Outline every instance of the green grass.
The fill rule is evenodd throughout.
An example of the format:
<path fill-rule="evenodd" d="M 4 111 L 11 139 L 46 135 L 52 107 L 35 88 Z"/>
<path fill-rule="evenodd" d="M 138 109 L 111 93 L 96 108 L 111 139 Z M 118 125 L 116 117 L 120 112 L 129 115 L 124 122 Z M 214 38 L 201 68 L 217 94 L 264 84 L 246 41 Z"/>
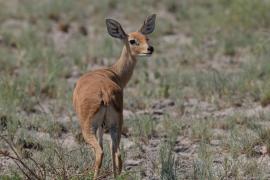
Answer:
<path fill-rule="evenodd" d="M 178 175 L 177 176 L 176 161 L 173 152 L 173 146 L 167 143 L 164 143 L 160 150 L 160 162 L 161 166 L 160 173 L 160 178 L 163 180 L 171 179 L 172 180 L 176 180 Z"/>

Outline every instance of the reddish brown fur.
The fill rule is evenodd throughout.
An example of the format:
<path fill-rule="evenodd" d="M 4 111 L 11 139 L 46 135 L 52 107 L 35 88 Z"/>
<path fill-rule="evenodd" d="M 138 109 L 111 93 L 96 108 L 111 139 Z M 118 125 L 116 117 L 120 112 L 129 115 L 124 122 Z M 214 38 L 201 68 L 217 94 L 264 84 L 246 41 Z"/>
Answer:
<path fill-rule="evenodd" d="M 122 102 L 123 94 L 122 89 L 120 85 L 120 80 L 118 76 L 112 70 L 108 69 L 101 69 L 86 73 L 80 78 L 77 83 L 73 95 L 73 104 L 76 111 L 78 115 L 80 120 L 86 120 L 94 115 L 99 109 L 101 105 L 106 105 L 113 104 L 120 113 L 123 107 L 122 103 L 118 102 Z"/>
<path fill-rule="evenodd" d="M 95 174 L 94 179 L 96 179 L 102 162 L 103 154 L 102 148 L 102 144 L 98 143 L 97 139 L 94 137 L 96 133 L 93 134 L 93 128 L 92 120 L 97 113 L 99 112 L 101 107 L 106 107 L 112 105 L 116 109 L 119 114 L 122 114 L 123 106 L 123 91 L 120 85 L 120 80 L 118 76 L 110 69 L 100 69 L 88 73 L 82 76 L 78 81 L 75 89 L 73 95 L 73 104 L 76 112 L 79 118 L 82 131 L 85 140 L 94 148 L 96 155 L 95 170 Z M 122 128 L 122 118 L 118 118 L 119 123 L 117 127 Z M 120 156 L 119 158 L 117 154 L 118 161 L 122 162 Z M 118 167 L 120 170 L 122 167 L 122 163 Z M 104 121 L 101 118 L 100 121 Z"/>
<path fill-rule="evenodd" d="M 147 37 L 139 32 L 134 32 L 129 34 L 125 40 L 125 44 L 120 57 L 114 65 L 108 68 L 105 68 L 89 72 L 79 78 L 73 93 L 73 102 L 74 108 L 78 116 L 84 139 L 94 150 L 96 155 L 95 166 L 94 165 L 95 170 L 94 179 L 96 179 L 102 162 L 103 154 L 102 142 L 103 126 L 101 128 L 101 124 L 105 124 L 111 134 L 112 142 L 111 148 L 114 176 L 120 173 L 122 168 L 122 161 L 120 156 L 119 143 L 120 145 L 121 132 L 123 121 L 123 89 L 131 77 L 136 63 L 136 56 L 148 53 L 148 41 Z M 129 39 L 136 39 L 140 44 L 136 46 L 129 45 Z"/>
<path fill-rule="evenodd" d="M 133 47 L 132 50 L 131 49 L 133 55 L 136 55 L 142 53 L 147 53 L 148 41 L 148 40 L 147 36 L 144 35 L 139 32 L 132 32 L 134 33 L 130 33 L 129 36 L 129 40 L 131 39 L 135 39 L 139 41 L 142 45 Z"/>

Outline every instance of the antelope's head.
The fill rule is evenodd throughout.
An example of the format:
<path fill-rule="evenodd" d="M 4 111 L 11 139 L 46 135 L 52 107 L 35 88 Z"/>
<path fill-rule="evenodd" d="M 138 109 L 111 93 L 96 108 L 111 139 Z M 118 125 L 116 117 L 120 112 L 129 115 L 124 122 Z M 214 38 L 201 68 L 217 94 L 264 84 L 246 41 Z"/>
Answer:
<path fill-rule="evenodd" d="M 147 17 L 144 22 L 141 28 L 137 31 L 126 34 L 122 27 L 120 23 L 115 20 L 111 19 L 106 19 L 106 23 L 108 32 L 112 37 L 118 38 L 124 41 L 126 45 L 126 48 L 130 49 L 130 52 L 132 56 L 147 56 L 151 55 L 154 51 L 154 47 L 150 45 L 149 39 L 147 35 L 148 35 L 154 31 L 156 15 L 154 14 L 152 15 Z"/>

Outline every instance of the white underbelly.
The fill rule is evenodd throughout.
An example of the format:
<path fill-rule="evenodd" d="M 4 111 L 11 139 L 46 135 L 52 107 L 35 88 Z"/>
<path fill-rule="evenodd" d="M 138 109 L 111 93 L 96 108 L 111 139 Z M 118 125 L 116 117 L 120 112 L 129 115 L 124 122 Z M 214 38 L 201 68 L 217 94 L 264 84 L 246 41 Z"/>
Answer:
<path fill-rule="evenodd" d="M 112 127 L 117 126 L 120 120 L 121 114 L 120 115 L 118 111 L 114 110 L 116 109 L 111 105 L 107 106 L 101 106 L 99 110 L 94 116 L 92 120 L 92 126 L 96 129 L 101 128 L 110 129 Z"/>

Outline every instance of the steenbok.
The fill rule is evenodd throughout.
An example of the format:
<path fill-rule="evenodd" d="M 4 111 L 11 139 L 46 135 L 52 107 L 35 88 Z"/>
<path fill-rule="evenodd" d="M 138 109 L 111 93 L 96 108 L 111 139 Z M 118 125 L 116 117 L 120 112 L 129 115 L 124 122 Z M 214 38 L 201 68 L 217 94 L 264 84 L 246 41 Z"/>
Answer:
<path fill-rule="evenodd" d="M 147 17 L 142 26 L 138 31 L 127 34 L 116 20 L 110 19 L 106 19 L 106 22 L 108 33 L 113 37 L 121 39 L 124 43 L 123 49 L 119 59 L 111 67 L 95 70 L 87 73 L 80 77 L 76 84 L 73 94 L 73 104 L 78 117 L 84 139 L 95 151 L 94 179 L 97 179 L 99 171 L 101 167 L 103 156 L 103 144 L 102 140 L 104 131 L 106 130 L 110 133 L 111 141 L 112 169 L 115 177 L 122 172 L 122 162 L 119 147 L 123 122 L 123 90 L 130 79 L 137 61 L 136 56 L 149 56 L 153 53 L 154 49 L 149 43 L 148 34 L 154 32 L 156 15 L 154 14 L 148 17 Z"/>

